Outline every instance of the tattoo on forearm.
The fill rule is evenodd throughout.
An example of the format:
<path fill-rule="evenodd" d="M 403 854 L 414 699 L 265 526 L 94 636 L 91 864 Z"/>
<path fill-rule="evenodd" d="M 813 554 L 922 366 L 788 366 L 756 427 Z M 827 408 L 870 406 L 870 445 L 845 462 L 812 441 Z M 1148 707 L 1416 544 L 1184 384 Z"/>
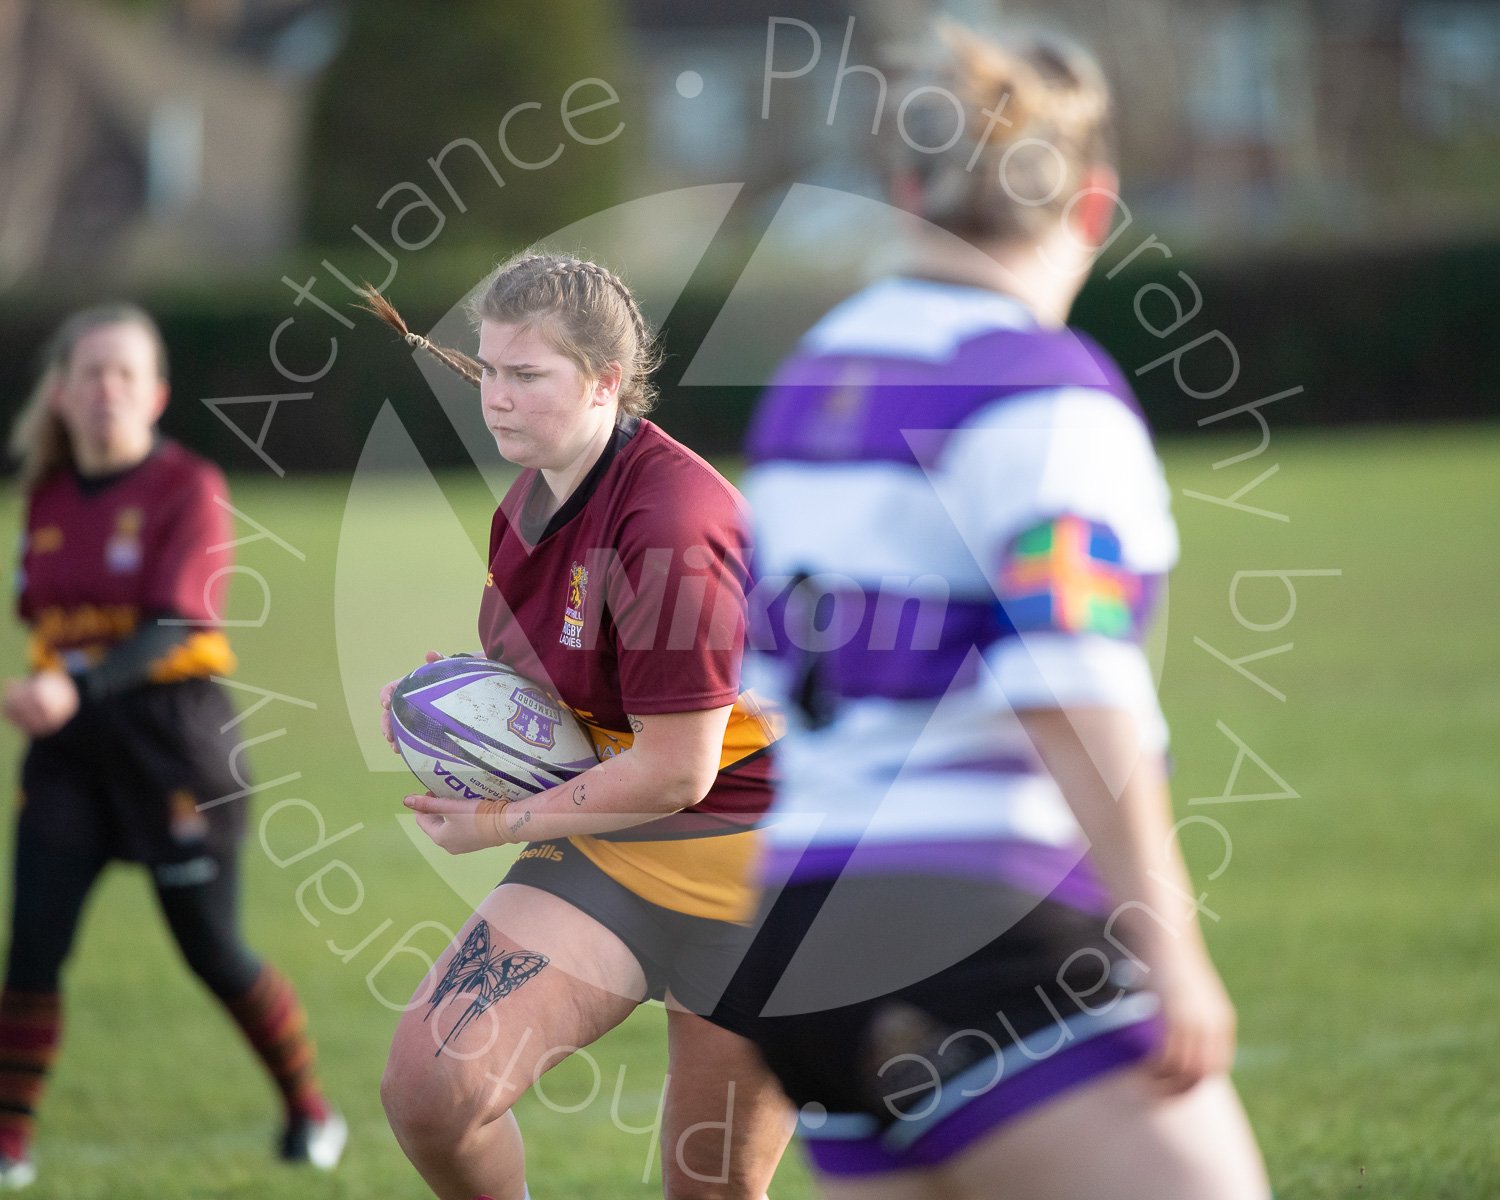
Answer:
<path fill-rule="evenodd" d="M 509 831 L 512 836 L 517 836 L 526 825 L 530 823 L 532 816 L 531 810 L 527 809 L 511 822 Z"/>
<path fill-rule="evenodd" d="M 636 716 L 630 715 L 628 721 L 632 732 L 639 734 L 644 729 L 644 723 L 642 719 Z"/>
<path fill-rule="evenodd" d="M 579 783 L 574 788 L 572 794 L 572 801 L 574 805 L 580 807 L 584 805 L 586 801 L 586 783 Z"/>
<path fill-rule="evenodd" d="M 473 993 L 473 998 L 435 1052 L 434 1058 L 470 1024 L 496 1003 L 538 974 L 550 961 L 546 956 L 521 950 L 509 951 L 492 951 L 489 925 L 481 919 L 470 932 L 459 951 L 451 960 L 444 975 L 435 988 L 429 1003 L 428 1020 L 441 1003 L 454 993 Z"/>

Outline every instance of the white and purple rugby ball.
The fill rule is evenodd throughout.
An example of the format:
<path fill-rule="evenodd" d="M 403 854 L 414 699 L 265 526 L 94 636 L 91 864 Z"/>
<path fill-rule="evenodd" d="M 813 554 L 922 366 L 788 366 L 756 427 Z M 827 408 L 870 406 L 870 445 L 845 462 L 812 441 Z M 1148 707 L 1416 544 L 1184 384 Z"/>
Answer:
<path fill-rule="evenodd" d="M 391 725 L 398 749 L 409 768 L 432 793 L 472 800 L 517 800 L 565 782 L 598 762 L 592 742 L 578 720 L 551 692 L 502 664 L 485 658 L 456 656 L 421 665 L 398 683 L 391 699 Z"/>

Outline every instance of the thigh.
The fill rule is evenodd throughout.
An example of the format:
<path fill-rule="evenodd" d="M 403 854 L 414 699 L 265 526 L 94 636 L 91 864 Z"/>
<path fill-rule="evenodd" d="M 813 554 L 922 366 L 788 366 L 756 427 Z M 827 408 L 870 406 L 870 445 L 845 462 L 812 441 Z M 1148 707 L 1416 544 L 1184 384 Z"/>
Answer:
<path fill-rule="evenodd" d="M 676 1005 L 668 996 L 669 1079 L 662 1124 L 664 1189 L 669 1200 L 689 1196 L 722 1196 L 757 1200 L 765 1194 L 795 1125 L 790 1104 L 752 1042 Z"/>
<path fill-rule="evenodd" d="M 192 679 L 168 685 L 138 689 L 106 702 L 104 710 L 116 757 L 106 789 L 129 857 L 151 864 L 181 862 L 208 851 L 225 855 L 236 850 L 245 829 L 249 784 L 232 704 L 221 686 L 207 679 Z"/>
<path fill-rule="evenodd" d="M 1217 1076 L 1178 1096 L 1164 1096 L 1142 1065 L 1118 1070 L 1062 1095 L 1004 1127 L 944 1166 L 943 1175 L 962 1197 L 993 1197 L 1005 1200 L 1069 1200 L 1081 1196 L 1108 1196 L 1113 1200 L 1267 1200 L 1270 1193 L 1259 1151 L 1239 1099 L 1227 1077 Z"/>
<path fill-rule="evenodd" d="M 59 849 L 37 837 L 23 821 L 17 833 L 12 881 L 11 937 L 6 970 L 6 986 L 25 991 L 52 991 L 58 988 L 62 965 L 70 952 L 85 901 L 107 860 L 102 852 Z"/>
<path fill-rule="evenodd" d="M 186 962 L 216 996 L 227 1001 L 243 995 L 254 983 L 262 964 L 244 941 L 239 920 L 239 890 L 237 857 L 233 854 L 204 855 L 187 863 L 155 868 L 153 875 L 158 904 Z"/>
<path fill-rule="evenodd" d="M 504 883 L 491 893 L 429 972 L 397 1024 L 387 1075 L 411 1102 L 461 1110 L 478 1123 L 498 1117 L 547 1070 L 620 1023 L 644 998 L 644 975 L 635 958 L 615 934 L 561 898 L 524 885 Z"/>
<path fill-rule="evenodd" d="M 79 730 L 80 718 L 76 718 L 61 733 L 31 742 L 22 764 L 17 829 L 17 852 L 23 848 L 103 861 L 115 853 L 119 838 L 106 797 L 106 787 L 98 769 L 97 754 L 90 749 L 90 739 L 97 731 L 91 726 Z"/>

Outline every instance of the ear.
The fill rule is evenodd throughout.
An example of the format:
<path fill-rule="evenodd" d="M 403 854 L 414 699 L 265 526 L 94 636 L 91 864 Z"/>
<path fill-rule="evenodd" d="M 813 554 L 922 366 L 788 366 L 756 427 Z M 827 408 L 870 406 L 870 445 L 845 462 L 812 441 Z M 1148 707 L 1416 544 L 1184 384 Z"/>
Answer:
<path fill-rule="evenodd" d="M 156 424 L 162 416 L 170 398 L 170 388 L 166 380 L 160 380 L 158 384 L 152 412 L 152 425 Z"/>
<path fill-rule="evenodd" d="M 1119 176 L 1114 170 L 1106 166 L 1095 166 L 1086 171 L 1080 182 L 1080 192 L 1069 213 L 1071 227 L 1070 236 L 1081 245 L 1095 250 L 1108 239 L 1116 212 L 1120 205 L 1118 192 Z"/>
<path fill-rule="evenodd" d="M 596 405 L 604 405 L 616 401 L 623 378 L 623 371 L 620 362 L 611 360 L 594 379 L 591 394 L 591 402 Z"/>

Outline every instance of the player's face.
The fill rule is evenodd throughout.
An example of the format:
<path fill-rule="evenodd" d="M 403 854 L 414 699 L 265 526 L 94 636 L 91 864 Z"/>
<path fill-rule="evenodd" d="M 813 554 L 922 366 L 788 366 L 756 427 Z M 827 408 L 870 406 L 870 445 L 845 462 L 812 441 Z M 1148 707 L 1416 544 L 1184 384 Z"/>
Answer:
<path fill-rule="evenodd" d="M 539 327 L 486 320 L 481 322 L 478 357 L 485 367 L 480 386 L 483 415 L 503 457 L 517 465 L 561 472 L 571 466 L 595 441 L 602 427 L 613 425 L 618 381 L 590 379 L 573 361 L 552 347 Z"/>
<path fill-rule="evenodd" d="M 167 401 L 167 386 L 160 376 L 156 342 L 144 328 L 131 322 L 101 325 L 84 333 L 74 345 L 64 374 L 52 399 L 73 440 L 100 451 L 137 446 L 149 440 L 150 434 Z"/>

